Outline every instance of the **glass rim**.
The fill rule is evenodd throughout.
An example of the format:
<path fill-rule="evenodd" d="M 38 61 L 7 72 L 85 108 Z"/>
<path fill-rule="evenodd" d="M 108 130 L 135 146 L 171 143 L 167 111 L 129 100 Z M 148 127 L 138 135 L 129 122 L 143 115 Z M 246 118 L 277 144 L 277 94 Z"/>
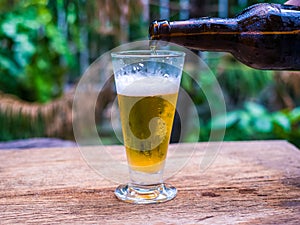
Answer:
<path fill-rule="evenodd" d="M 112 57 L 117 58 L 152 58 L 171 57 L 181 57 L 185 56 L 185 53 L 181 51 L 169 50 L 155 50 L 155 55 L 152 50 L 124 50 L 126 51 L 112 52 L 111 55 Z"/>

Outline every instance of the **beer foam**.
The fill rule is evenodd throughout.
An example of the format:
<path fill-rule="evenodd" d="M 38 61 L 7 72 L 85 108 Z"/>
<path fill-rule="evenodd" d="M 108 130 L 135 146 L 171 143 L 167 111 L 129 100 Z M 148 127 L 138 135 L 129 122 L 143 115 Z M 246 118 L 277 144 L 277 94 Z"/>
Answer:
<path fill-rule="evenodd" d="M 117 78 L 116 79 L 116 83 L 117 93 L 120 94 L 130 96 L 143 96 L 163 94 L 170 94 L 178 92 L 179 84 L 180 84 L 180 80 L 179 78 L 167 77 L 144 77 L 133 75 L 124 75 L 126 76 L 121 76 Z"/>

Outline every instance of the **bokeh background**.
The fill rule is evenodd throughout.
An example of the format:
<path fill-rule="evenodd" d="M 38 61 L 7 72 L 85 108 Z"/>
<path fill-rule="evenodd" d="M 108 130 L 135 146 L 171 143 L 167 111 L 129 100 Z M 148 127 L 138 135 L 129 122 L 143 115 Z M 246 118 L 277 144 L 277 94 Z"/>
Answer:
<path fill-rule="evenodd" d="M 74 141 L 72 126 L 72 104 L 75 88 L 81 76 L 91 63 L 104 53 L 121 44 L 139 40 L 147 40 L 149 22 L 159 19 L 180 20 L 205 16 L 216 17 L 232 17 L 249 5 L 262 2 L 285 3 L 279 0 L 267 1 L 239 0 L 47 0 L 0 0 L 0 142 L 41 137 Z M 201 129 L 198 141 L 208 141 L 211 130 L 224 129 L 223 118 L 226 120 L 224 141 L 241 140 L 255 140 L 284 139 L 300 147 L 300 72 L 278 71 L 264 71 L 252 69 L 238 62 L 230 54 L 210 52 L 195 52 L 207 63 L 215 75 L 222 89 L 226 101 L 227 115 L 211 118 L 207 100 L 201 88 L 209 89 L 211 82 L 208 76 L 199 76 L 197 83 L 188 76 L 183 76 L 182 86 L 194 101 L 200 119 Z M 109 85 L 102 92 L 97 105 L 97 126 L 106 144 L 119 144 L 107 121 L 111 103 L 115 97 L 114 88 Z"/>

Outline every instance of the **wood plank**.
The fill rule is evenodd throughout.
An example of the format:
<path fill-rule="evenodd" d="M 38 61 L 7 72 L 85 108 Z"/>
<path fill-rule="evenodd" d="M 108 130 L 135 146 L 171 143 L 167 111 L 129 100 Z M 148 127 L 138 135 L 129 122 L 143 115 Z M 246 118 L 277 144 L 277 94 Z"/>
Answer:
<path fill-rule="evenodd" d="M 13 151 L 13 150 L 0 151 L 0 224 L 100 224 L 231 224 L 298 224 L 300 217 L 300 151 L 285 141 L 260 141 L 256 142 L 223 142 L 217 157 L 209 167 L 204 170 L 200 167 L 201 160 L 207 152 L 207 143 L 187 144 L 181 144 L 182 155 L 169 160 L 174 164 L 189 151 L 196 146 L 193 156 L 187 164 L 180 172 L 168 179 L 168 183 L 172 184 L 178 188 L 178 196 L 170 202 L 154 205 L 133 205 L 118 201 L 114 196 L 113 192 L 117 184 L 108 179 L 102 177 L 86 164 L 77 148 L 69 148 L 33 149 Z M 112 146 L 114 154 L 121 154 L 123 148 L 119 146 Z"/>

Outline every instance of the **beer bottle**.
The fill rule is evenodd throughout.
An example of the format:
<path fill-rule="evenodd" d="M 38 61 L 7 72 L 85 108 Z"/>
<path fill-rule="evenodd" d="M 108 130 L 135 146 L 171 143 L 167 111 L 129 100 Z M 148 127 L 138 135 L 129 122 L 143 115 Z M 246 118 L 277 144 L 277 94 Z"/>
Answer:
<path fill-rule="evenodd" d="M 194 50 L 229 52 L 237 59 L 248 66 L 259 69 L 284 70 L 300 70 L 300 6 L 261 3 L 249 7 L 233 18 L 210 18 L 206 17 L 198 19 L 194 19 L 183 21 L 176 21 L 170 22 L 165 20 L 151 22 L 149 29 L 149 35 L 151 40 L 160 40 L 175 43 Z"/>

